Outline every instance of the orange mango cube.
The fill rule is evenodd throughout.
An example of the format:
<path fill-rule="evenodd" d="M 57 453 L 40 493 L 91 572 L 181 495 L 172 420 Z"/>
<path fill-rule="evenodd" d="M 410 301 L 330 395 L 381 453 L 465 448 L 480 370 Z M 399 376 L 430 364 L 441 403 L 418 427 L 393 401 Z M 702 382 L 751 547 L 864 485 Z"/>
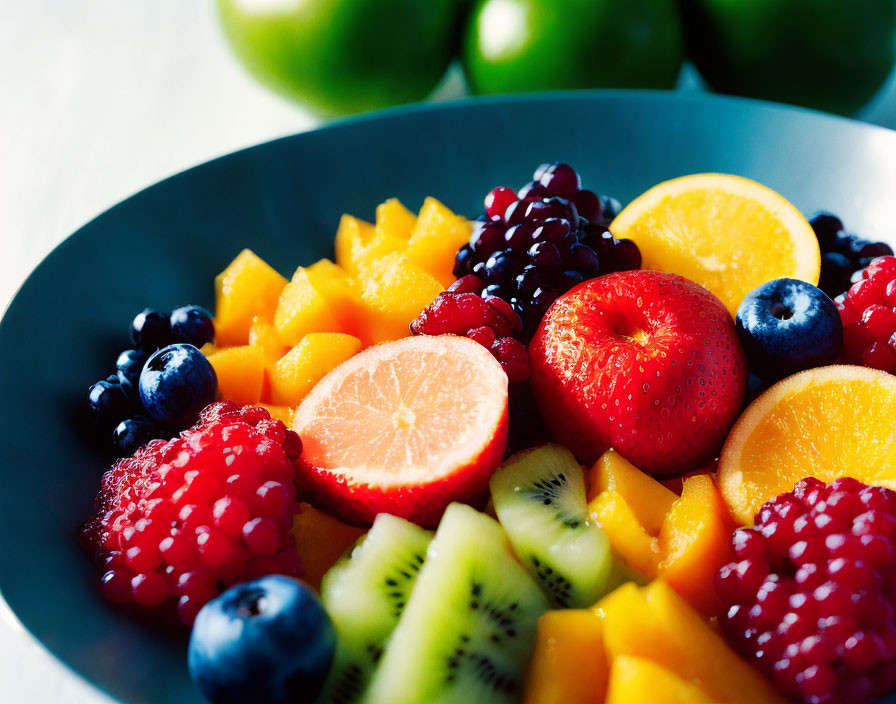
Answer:
<path fill-rule="evenodd" d="M 666 516 L 677 498 L 676 494 L 648 475 L 635 467 L 614 450 L 610 449 L 602 455 L 591 469 L 588 499 L 590 500 L 605 490 L 614 490 L 622 496 L 648 534 L 657 535 Z"/>
<path fill-rule="evenodd" d="M 253 320 L 257 315 L 267 320 L 272 319 L 281 293 L 287 283 L 286 279 L 250 250 L 244 249 L 215 280 L 216 300 L 216 315 L 215 319 L 216 341 L 217 346 L 244 345 L 248 343 L 248 335 Z"/>
<path fill-rule="evenodd" d="M 411 236 L 418 217 L 408 209 L 396 198 L 391 198 L 377 206 L 375 224 L 377 232 L 408 241 Z"/>
<path fill-rule="evenodd" d="M 665 704 L 722 704 L 717 700 L 713 699 L 694 684 L 682 679 L 665 668 L 645 659 L 622 655 L 613 660 L 609 678 L 609 686 L 604 704 L 654 704 L 659 701 Z"/>
<path fill-rule="evenodd" d="M 296 406 L 319 380 L 334 368 L 361 350 L 361 342 L 358 338 L 342 333 L 315 332 L 305 335 L 300 342 L 276 363 L 270 373 L 270 401 L 276 405 Z"/>
<path fill-rule="evenodd" d="M 280 420 L 287 428 L 291 428 L 295 409 L 289 406 L 274 405 L 265 403 L 259 403 L 258 406 L 266 409 L 274 420 Z"/>
<path fill-rule="evenodd" d="M 252 345 L 244 345 L 217 350 L 207 358 L 215 370 L 218 380 L 218 389 L 223 398 L 242 404 L 255 404 L 261 399 L 265 374 L 265 357 L 260 348 Z"/>
<path fill-rule="evenodd" d="M 442 285 L 401 253 L 394 252 L 373 261 L 363 275 L 361 281 L 361 299 L 363 307 L 362 321 L 365 339 L 373 343 L 399 339 L 409 335 L 408 326 L 419 314 L 443 289 Z"/>
<path fill-rule="evenodd" d="M 294 518 L 293 535 L 296 541 L 296 548 L 303 564 L 303 572 L 302 579 L 315 589 L 319 590 L 321 578 L 350 547 L 365 533 L 368 529 L 346 524 L 306 503 L 301 503 L 299 512 Z"/>
<path fill-rule="evenodd" d="M 608 656 L 614 661 L 621 656 L 632 656 L 651 661 L 673 672 L 679 677 L 696 685 L 711 698 L 729 704 L 785 704 L 768 680 L 733 651 L 719 634 L 664 581 L 656 580 L 642 590 L 630 582 L 602 599 L 595 608 L 604 616 L 604 643 Z"/>
<path fill-rule="evenodd" d="M 286 352 L 288 348 L 281 342 L 274 325 L 260 316 L 256 316 L 253 320 L 249 333 L 248 341 L 250 345 L 257 347 L 262 353 L 267 362 L 272 363 L 280 359 Z"/>
<path fill-rule="evenodd" d="M 609 489 L 597 495 L 588 505 L 589 513 L 592 518 L 604 531 L 616 556 L 628 567 L 640 576 L 651 579 L 657 576 L 659 569 L 660 554 L 658 538 L 648 532 L 639 520 L 623 495 L 615 490 Z"/>
<path fill-rule="evenodd" d="M 731 537 L 735 525 L 710 474 L 689 476 L 684 480 L 681 498 L 677 500 L 666 517 L 659 535 L 659 545 L 662 558 L 659 567 L 661 576 L 693 606 L 707 616 L 718 615 L 723 607 L 713 587 L 714 576 L 723 565 L 735 559 L 731 545 Z"/>
<path fill-rule="evenodd" d="M 459 248 L 469 241 L 473 225 L 465 218 L 454 213 L 434 198 L 429 197 L 425 201 L 421 209 L 411 236 L 407 244 L 406 255 L 423 270 L 440 282 L 444 288 L 454 281 L 453 271 L 455 256 Z"/>
<path fill-rule="evenodd" d="M 601 616 L 592 610 L 550 610 L 539 618 L 537 638 L 525 689 L 524 704 L 601 704 L 606 689 L 609 666 L 603 645 Z"/>
<path fill-rule="evenodd" d="M 273 321 L 278 336 L 282 343 L 290 347 L 296 346 L 305 335 L 315 332 L 344 332 L 360 307 L 351 290 L 351 283 L 347 276 L 340 279 L 325 273 L 319 268 L 313 271 L 299 267 L 291 280 L 283 290 Z"/>
<path fill-rule="evenodd" d="M 378 231 L 370 225 L 349 216 L 343 216 L 336 237 L 336 261 L 349 274 L 355 276 L 364 271 L 372 261 L 393 252 L 404 251 L 407 245 L 406 240 L 388 233 Z"/>
<path fill-rule="evenodd" d="M 352 274 L 357 273 L 356 262 L 367 243 L 374 233 L 374 225 L 347 214 L 342 216 L 335 237 L 335 243 L 336 263 Z"/>

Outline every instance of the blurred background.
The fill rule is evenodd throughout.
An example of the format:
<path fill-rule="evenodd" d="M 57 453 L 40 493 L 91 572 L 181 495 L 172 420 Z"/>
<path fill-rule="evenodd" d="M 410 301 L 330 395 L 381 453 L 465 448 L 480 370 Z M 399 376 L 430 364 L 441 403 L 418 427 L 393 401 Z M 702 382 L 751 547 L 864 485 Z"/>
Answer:
<path fill-rule="evenodd" d="M 803 105 L 896 129 L 895 0 L 155 0 L 149 3 L 114 0 L 0 0 L 0 211 L 5 216 L 0 236 L 0 306 L 6 303 L 30 270 L 64 237 L 109 206 L 157 180 L 208 159 L 265 140 L 313 128 L 328 119 L 409 102 L 452 99 L 466 95 L 595 88 L 656 88 L 693 92 L 710 90 Z M 100 701 L 24 636 L 0 603 L 0 672 L 5 701 L 44 701 L 51 690 L 56 703 Z"/>

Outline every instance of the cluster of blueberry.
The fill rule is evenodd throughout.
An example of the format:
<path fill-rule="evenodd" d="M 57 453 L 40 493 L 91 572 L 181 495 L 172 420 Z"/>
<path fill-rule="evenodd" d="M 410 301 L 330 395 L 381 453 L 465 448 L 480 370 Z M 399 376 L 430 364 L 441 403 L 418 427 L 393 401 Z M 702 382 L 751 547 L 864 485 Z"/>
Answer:
<path fill-rule="evenodd" d="M 819 287 L 832 298 L 846 291 L 850 286 L 861 278 L 861 272 L 875 259 L 879 257 L 893 255 L 893 249 L 885 243 L 867 240 L 846 232 L 842 221 L 835 215 L 825 212 L 819 212 L 810 219 L 810 223 L 818 239 L 822 255 Z"/>
<path fill-rule="evenodd" d="M 169 316 L 147 308 L 136 316 L 130 326 L 130 336 L 134 347 L 122 352 L 117 359 L 115 373 L 91 386 L 88 395 L 88 402 L 97 426 L 104 433 L 110 430 L 113 446 L 119 456 L 128 455 L 151 439 L 165 436 L 189 426 L 196 418 L 200 410 L 214 400 L 217 390 L 217 380 L 213 369 L 198 348 L 214 339 L 214 323 L 209 312 L 198 306 L 190 305 L 176 309 Z"/>
<path fill-rule="evenodd" d="M 456 257 L 454 275 L 459 278 L 475 274 L 483 283 L 482 295 L 497 297 L 507 301 L 523 321 L 523 339 L 530 338 L 548 307 L 562 294 L 582 281 L 614 271 L 639 269 L 642 255 L 631 240 L 616 240 L 606 227 L 620 209 L 618 201 L 581 188 L 580 175 L 570 165 L 555 163 L 541 165 L 534 173 L 533 180 L 517 192 L 505 187 L 494 188 L 485 199 L 485 215 L 475 222 L 470 243 L 461 248 Z"/>

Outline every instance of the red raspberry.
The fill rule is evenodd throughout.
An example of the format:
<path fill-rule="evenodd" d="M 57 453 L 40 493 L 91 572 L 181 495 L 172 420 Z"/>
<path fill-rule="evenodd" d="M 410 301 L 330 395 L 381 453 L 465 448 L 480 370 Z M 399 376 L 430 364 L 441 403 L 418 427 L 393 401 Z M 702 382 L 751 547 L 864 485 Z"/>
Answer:
<path fill-rule="evenodd" d="M 781 495 L 764 505 L 756 516 L 754 528 L 736 530 L 732 544 L 738 560 L 723 567 L 717 575 L 716 589 L 728 608 L 721 625 L 731 640 L 775 681 L 785 695 L 812 704 L 864 704 L 896 688 L 896 570 L 894 546 L 896 539 L 896 492 L 880 487 L 871 487 L 849 478 L 839 479 L 827 485 L 811 477 L 799 482 L 792 492 Z"/>
<path fill-rule="evenodd" d="M 874 260 L 860 275 L 848 291 L 835 299 L 844 328 L 844 340 L 842 356 L 846 362 L 862 365 L 896 374 L 896 256 L 885 256 Z"/>
<path fill-rule="evenodd" d="M 529 378 L 531 367 L 526 346 L 512 336 L 519 334 L 522 328 L 522 321 L 505 300 L 494 296 L 482 297 L 473 291 L 481 286 L 481 282 L 477 277 L 469 275 L 455 281 L 449 289 L 441 293 L 410 325 L 411 334 L 439 335 L 450 334 L 468 337 L 490 350 L 501 364 L 511 383 L 523 382 Z"/>
<path fill-rule="evenodd" d="M 205 408 L 197 424 L 171 441 L 153 440 L 128 458 L 120 459 L 105 473 L 95 503 L 96 514 L 85 526 L 81 537 L 102 567 L 101 590 L 105 597 L 115 603 L 173 610 L 189 626 L 202 606 L 233 583 L 273 572 L 299 577 L 301 568 L 291 531 L 296 506 L 295 463 L 302 451 L 300 438 L 261 408 L 221 401 Z"/>
<path fill-rule="evenodd" d="M 451 334 L 465 336 L 470 330 L 484 326 L 492 329 L 498 338 L 512 334 L 514 325 L 504 314 L 477 294 L 468 292 L 445 291 L 439 294 L 436 298 L 410 325 L 411 332 L 416 335 L 432 335 Z"/>

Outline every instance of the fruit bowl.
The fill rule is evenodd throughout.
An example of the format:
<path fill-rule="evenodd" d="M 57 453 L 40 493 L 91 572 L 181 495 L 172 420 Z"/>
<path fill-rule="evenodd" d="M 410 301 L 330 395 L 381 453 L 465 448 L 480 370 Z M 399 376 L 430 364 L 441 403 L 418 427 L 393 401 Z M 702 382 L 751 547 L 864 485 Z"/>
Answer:
<path fill-rule="evenodd" d="M 212 161 L 157 184 L 105 212 L 66 240 L 33 272 L 7 310 L 0 327 L 0 593 L 27 629 L 57 658 L 90 683 L 120 701 L 184 703 L 202 700 L 186 674 L 184 642 L 115 611 L 98 597 L 94 568 L 77 543 L 78 527 L 90 511 L 99 478 L 111 460 L 85 440 L 84 390 L 89 380 L 102 377 L 111 350 L 121 347 L 121 326 L 148 303 L 167 310 L 188 301 L 211 306 L 210 280 L 246 245 L 270 262 L 310 261 L 330 254 L 330 239 L 342 212 L 370 214 L 383 197 L 394 196 L 415 207 L 432 192 L 457 212 L 473 216 L 480 210 L 479 197 L 496 183 L 513 182 L 541 161 L 560 159 L 576 163 L 587 181 L 627 202 L 651 184 L 687 173 L 721 171 L 761 180 L 806 212 L 824 207 L 838 213 L 866 237 L 896 243 L 893 226 L 896 221 L 896 133 L 806 111 L 729 98 L 610 92 L 478 100 L 389 111 L 265 144 Z"/>

